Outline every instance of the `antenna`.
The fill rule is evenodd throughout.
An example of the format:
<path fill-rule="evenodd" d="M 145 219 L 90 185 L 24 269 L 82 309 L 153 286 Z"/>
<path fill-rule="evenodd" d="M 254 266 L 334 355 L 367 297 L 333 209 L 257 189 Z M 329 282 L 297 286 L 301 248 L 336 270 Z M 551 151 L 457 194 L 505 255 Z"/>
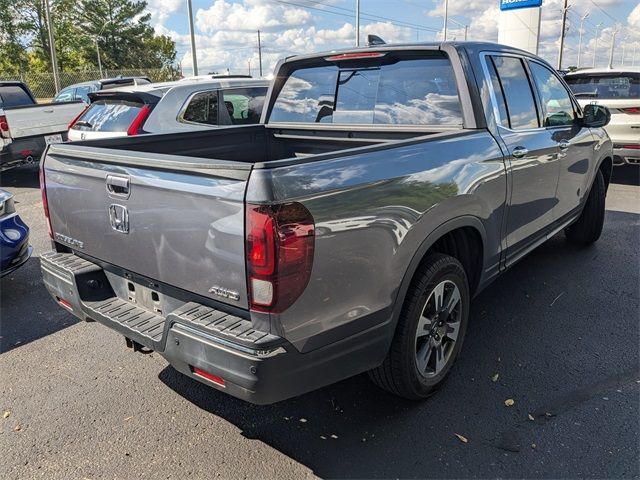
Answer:
<path fill-rule="evenodd" d="M 385 45 L 386 43 L 382 38 L 376 35 L 370 34 L 368 35 L 367 36 L 367 46 Z"/>

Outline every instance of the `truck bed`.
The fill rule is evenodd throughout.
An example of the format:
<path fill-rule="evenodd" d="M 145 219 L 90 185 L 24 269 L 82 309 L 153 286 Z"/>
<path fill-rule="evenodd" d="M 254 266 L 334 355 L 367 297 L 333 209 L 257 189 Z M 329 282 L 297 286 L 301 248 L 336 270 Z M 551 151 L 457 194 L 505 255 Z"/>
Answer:
<path fill-rule="evenodd" d="M 82 152 L 84 147 L 89 147 L 97 152 L 103 149 L 120 150 L 145 154 L 145 157 L 182 162 L 189 162 L 188 158 L 192 158 L 197 163 L 212 164 L 201 159 L 229 161 L 253 164 L 290 159 L 303 158 L 362 147 L 378 145 L 441 133 L 450 133 L 461 129 L 443 128 L 420 129 L 412 131 L 374 130 L 339 129 L 334 127 L 330 130 L 317 128 L 290 128 L 274 127 L 261 124 L 211 130 L 117 138 L 79 142 L 75 142 L 71 148 L 63 147 L 66 152 Z"/>

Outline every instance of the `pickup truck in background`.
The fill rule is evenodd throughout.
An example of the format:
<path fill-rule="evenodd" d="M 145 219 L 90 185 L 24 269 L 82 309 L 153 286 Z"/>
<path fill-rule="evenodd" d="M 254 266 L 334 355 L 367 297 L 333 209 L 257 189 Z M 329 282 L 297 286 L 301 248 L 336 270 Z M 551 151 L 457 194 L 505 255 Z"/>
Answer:
<path fill-rule="evenodd" d="M 278 64 L 259 125 L 50 145 L 41 164 L 41 189 L 54 250 L 41 256 L 44 281 L 55 301 L 81 319 L 98 321 L 122 334 L 134 350 L 156 350 L 180 372 L 234 396 L 259 404 L 275 402 L 369 370 L 374 383 L 404 398 L 424 399 L 442 384 L 459 353 L 465 334 L 472 298 L 506 269 L 563 228 L 569 241 L 584 245 L 597 241 L 603 228 L 605 197 L 612 169 L 612 144 L 603 129 L 610 117 L 605 107 L 589 105 L 582 109 L 553 67 L 527 52 L 492 43 L 447 43 L 383 45 L 289 58 Z"/>
<path fill-rule="evenodd" d="M 86 107 L 82 101 L 38 104 L 25 83 L 13 81 L 1 81 L 0 86 L 0 169 L 3 170 L 23 164 L 38 161 L 47 144 L 62 142 L 65 138 L 69 123 Z"/>

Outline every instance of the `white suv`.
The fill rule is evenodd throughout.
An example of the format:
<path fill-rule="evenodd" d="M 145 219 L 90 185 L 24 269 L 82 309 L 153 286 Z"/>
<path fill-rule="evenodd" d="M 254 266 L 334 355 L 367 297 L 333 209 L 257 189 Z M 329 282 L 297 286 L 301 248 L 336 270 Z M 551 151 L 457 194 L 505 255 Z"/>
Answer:
<path fill-rule="evenodd" d="M 611 122 L 605 127 L 614 145 L 614 164 L 633 164 L 640 165 L 640 68 L 634 67 L 625 67 L 618 69 L 590 69 L 580 70 L 567 74 L 564 78 L 582 106 L 593 103 L 607 106 L 611 112 Z"/>

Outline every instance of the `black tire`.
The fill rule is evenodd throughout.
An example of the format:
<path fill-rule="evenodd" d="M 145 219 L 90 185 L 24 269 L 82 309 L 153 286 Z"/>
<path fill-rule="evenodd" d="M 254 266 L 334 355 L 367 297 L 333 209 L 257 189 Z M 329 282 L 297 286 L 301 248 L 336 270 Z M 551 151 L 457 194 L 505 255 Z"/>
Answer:
<path fill-rule="evenodd" d="M 382 365 L 370 371 L 369 376 L 376 385 L 390 392 L 407 399 L 418 400 L 428 397 L 438 389 L 448 375 L 460 351 L 465 335 L 469 312 L 470 298 L 467 276 L 463 267 L 457 259 L 443 254 L 431 254 L 425 259 L 415 275 L 404 302 L 390 349 Z M 460 317 L 456 341 L 448 344 L 447 358 L 441 371 L 420 372 L 418 356 L 420 341 L 425 348 L 424 338 L 427 334 L 418 339 L 418 326 L 422 326 L 421 332 L 427 332 L 438 324 L 438 315 L 433 316 L 432 322 L 425 326 L 423 315 L 430 307 L 436 287 L 444 284 L 452 293 L 457 286 L 459 297 L 459 310 L 447 318 L 453 320 Z M 447 333 L 440 338 L 443 353 Z M 438 336 L 436 332 L 427 342 Z M 445 320 L 445 331 L 448 327 L 448 320 Z M 448 294 L 443 290 L 442 299 Z"/>
<path fill-rule="evenodd" d="M 603 175 L 601 171 L 597 171 L 596 175 L 588 197 L 583 210 L 577 221 L 565 229 L 565 233 L 566 237 L 570 242 L 583 245 L 591 244 L 597 241 L 601 235 L 604 222 L 606 189 Z"/>

